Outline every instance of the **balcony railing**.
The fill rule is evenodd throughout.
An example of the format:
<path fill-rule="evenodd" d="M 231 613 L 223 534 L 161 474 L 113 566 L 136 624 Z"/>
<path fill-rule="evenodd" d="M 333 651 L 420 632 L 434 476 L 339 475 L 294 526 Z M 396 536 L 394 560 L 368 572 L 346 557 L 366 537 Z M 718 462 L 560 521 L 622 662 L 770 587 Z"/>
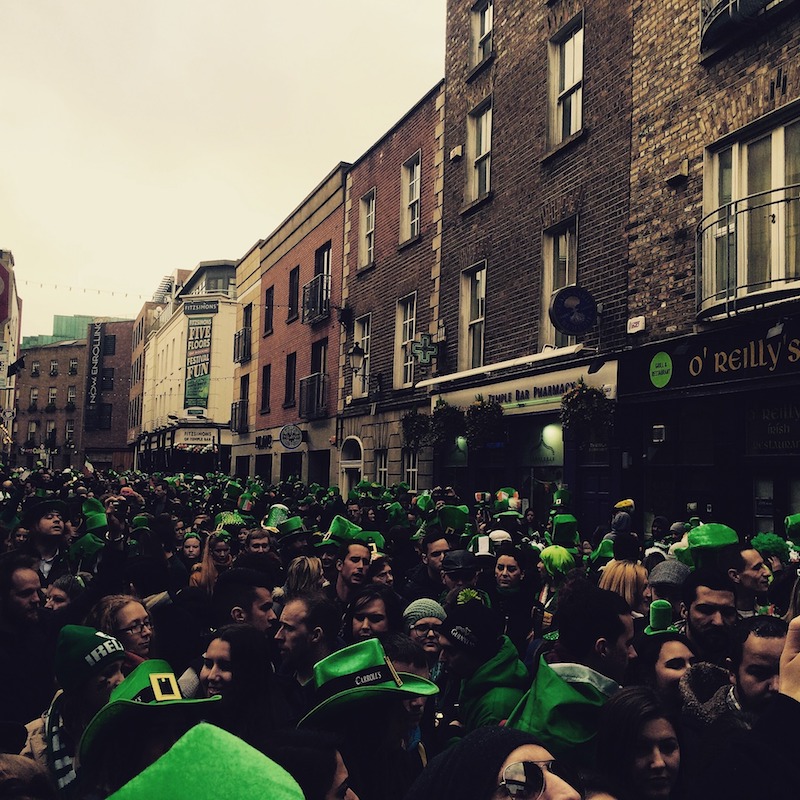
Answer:
<path fill-rule="evenodd" d="M 325 274 L 319 274 L 310 282 L 303 287 L 302 320 L 303 324 L 313 324 L 328 317 L 330 313 L 330 276 Z"/>
<path fill-rule="evenodd" d="M 800 295 L 800 183 L 747 196 L 724 205 L 704 217 L 698 229 L 696 281 L 697 315 L 699 319 L 722 315 L 730 315 L 744 309 Z"/>
<path fill-rule="evenodd" d="M 702 51 L 732 35 L 734 31 L 743 30 L 744 26 L 770 4 L 771 0 L 700 0 L 700 47 Z"/>
<path fill-rule="evenodd" d="M 299 417 L 306 419 L 316 419 L 326 416 L 326 375 L 322 373 L 315 373 L 300 380 L 300 400 Z"/>
<path fill-rule="evenodd" d="M 251 327 L 245 327 L 236 332 L 234 339 L 234 362 L 239 363 L 248 362 L 251 358 Z"/>
<path fill-rule="evenodd" d="M 230 423 L 232 432 L 237 433 L 245 433 L 249 430 L 248 421 L 248 408 L 249 404 L 248 400 L 239 400 L 231 404 L 231 419 Z"/>

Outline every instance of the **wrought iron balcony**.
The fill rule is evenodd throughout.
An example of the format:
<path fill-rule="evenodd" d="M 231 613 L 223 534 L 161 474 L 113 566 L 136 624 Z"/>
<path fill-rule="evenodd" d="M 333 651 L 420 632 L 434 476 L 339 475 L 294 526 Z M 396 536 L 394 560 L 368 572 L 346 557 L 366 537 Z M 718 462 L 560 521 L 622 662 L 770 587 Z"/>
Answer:
<path fill-rule="evenodd" d="M 237 331 L 234 337 L 234 362 L 239 363 L 248 362 L 251 358 L 251 327 L 245 327 Z"/>
<path fill-rule="evenodd" d="M 700 0 L 700 47 L 701 51 L 720 42 L 742 30 L 744 25 L 755 17 L 770 4 L 770 0 Z"/>
<path fill-rule="evenodd" d="M 699 226 L 697 235 L 696 294 L 698 319 L 734 314 L 741 310 L 800 295 L 800 183 L 747 196 L 724 205 L 704 217 Z"/>
<path fill-rule="evenodd" d="M 330 313 L 330 275 L 324 274 L 318 275 L 310 282 L 303 287 L 302 320 L 303 324 L 313 324 L 328 317 Z"/>
<path fill-rule="evenodd" d="M 240 400 L 232 403 L 231 408 L 231 422 L 230 420 L 231 431 L 235 433 L 246 433 L 249 429 L 248 414 L 249 400 Z"/>
<path fill-rule="evenodd" d="M 299 417 L 306 419 L 314 419 L 326 417 L 326 398 L 327 376 L 323 373 L 315 373 L 300 380 L 300 400 Z"/>

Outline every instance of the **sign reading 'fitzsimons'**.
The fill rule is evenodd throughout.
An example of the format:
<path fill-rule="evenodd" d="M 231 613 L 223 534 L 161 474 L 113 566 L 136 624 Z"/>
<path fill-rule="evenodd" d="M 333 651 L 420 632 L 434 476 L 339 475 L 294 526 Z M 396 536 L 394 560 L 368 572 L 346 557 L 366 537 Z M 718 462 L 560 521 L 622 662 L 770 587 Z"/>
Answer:
<path fill-rule="evenodd" d="M 208 408 L 208 398 L 210 386 L 210 367 L 213 317 L 193 317 L 188 319 L 185 394 L 184 407 L 193 407 Z"/>
<path fill-rule="evenodd" d="M 621 365 L 619 379 L 619 396 L 713 385 L 723 385 L 788 375 L 800 375 L 800 319 L 784 321 L 783 330 L 768 338 L 769 324 L 731 329 L 678 339 L 643 348 L 631 354 Z"/>

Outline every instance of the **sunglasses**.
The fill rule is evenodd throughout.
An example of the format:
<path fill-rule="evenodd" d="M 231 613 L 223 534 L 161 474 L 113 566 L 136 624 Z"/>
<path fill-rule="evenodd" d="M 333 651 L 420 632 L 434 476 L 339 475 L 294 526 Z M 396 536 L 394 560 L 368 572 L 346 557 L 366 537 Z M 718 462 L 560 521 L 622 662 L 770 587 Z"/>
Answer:
<path fill-rule="evenodd" d="M 576 784 L 573 776 L 567 774 L 560 763 L 549 759 L 548 761 L 532 761 L 518 762 L 511 764 L 503 771 L 501 780 L 497 788 L 496 798 L 511 798 L 515 800 L 539 800 L 543 794 L 546 787 L 546 774 L 551 773 L 557 775 L 574 787 Z"/>

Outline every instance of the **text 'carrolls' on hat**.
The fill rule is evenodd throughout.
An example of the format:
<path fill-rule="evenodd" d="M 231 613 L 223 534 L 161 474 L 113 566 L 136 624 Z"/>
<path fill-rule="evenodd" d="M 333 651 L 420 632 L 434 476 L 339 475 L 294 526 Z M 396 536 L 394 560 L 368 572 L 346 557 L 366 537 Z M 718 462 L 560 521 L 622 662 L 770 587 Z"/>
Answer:
<path fill-rule="evenodd" d="M 437 602 L 431 599 L 425 598 L 421 598 L 410 603 L 403 612 L 403 621 L 408 628 L 413 627 L 420 619 L 429 618 L 435 618 L 444 621 L 446 617 L 446 613 L 443 607 Z"/>
<path fill-rule="evenodd" d="M 66 625 L 60 630 L 55 653 L 55 674 L 61 688 L 68 692 L 77 688 L 92 676 L 97 674 L 111 662 L 124 659 L 125 653 L 123 645 L 114 637 L 100 632 L 92 627 L 73 625 Z"/>
<path fill-rule="evenodd" d="M 439 633 L 449 640 L 452 644 L 481 656 L 490 656 L 497 652 L 499 641 L 503 628 L 502 621 L 498 614 L 478 600 L 470 600 L 469 602 L 456 606 L 448 615 Z"/>
<path fill-rule="evenodd" d="M 314 679 L 317 705 L 298 723 L 298 727 L 304 726 L 311 727 L 324 716 L 335 710 L 340 711 L 345 704 L 378 695 L 427 696 L 438 693 L 438 687 L 429 680 L 407 673 L 398 673 L 377 639 L 369 639 L 338 650 L 314 665 Z"/>
<path fill-rule="evenodd" d="M 656 564 L 650 572 L 648 578 L 648 582 L 652 585 L 658 585 L 681 586 L 686 579 L 692 573 L 688 566 L 674 558 L 668 558 L 663 561 Z"/>
<path fill-rule="evenodd" d="M 199 723 L 188 730 L 165 754 L 113 794 L 113 800 L 149 800 L 168 797 L 172 800 L 214 800 L 223 796 L 229 800 L 242 800 L 266 796 L 272 800 L 304 800 L 302 790 L 295 780 L 285 769 L 239 738 L 211 724 Z"/>

